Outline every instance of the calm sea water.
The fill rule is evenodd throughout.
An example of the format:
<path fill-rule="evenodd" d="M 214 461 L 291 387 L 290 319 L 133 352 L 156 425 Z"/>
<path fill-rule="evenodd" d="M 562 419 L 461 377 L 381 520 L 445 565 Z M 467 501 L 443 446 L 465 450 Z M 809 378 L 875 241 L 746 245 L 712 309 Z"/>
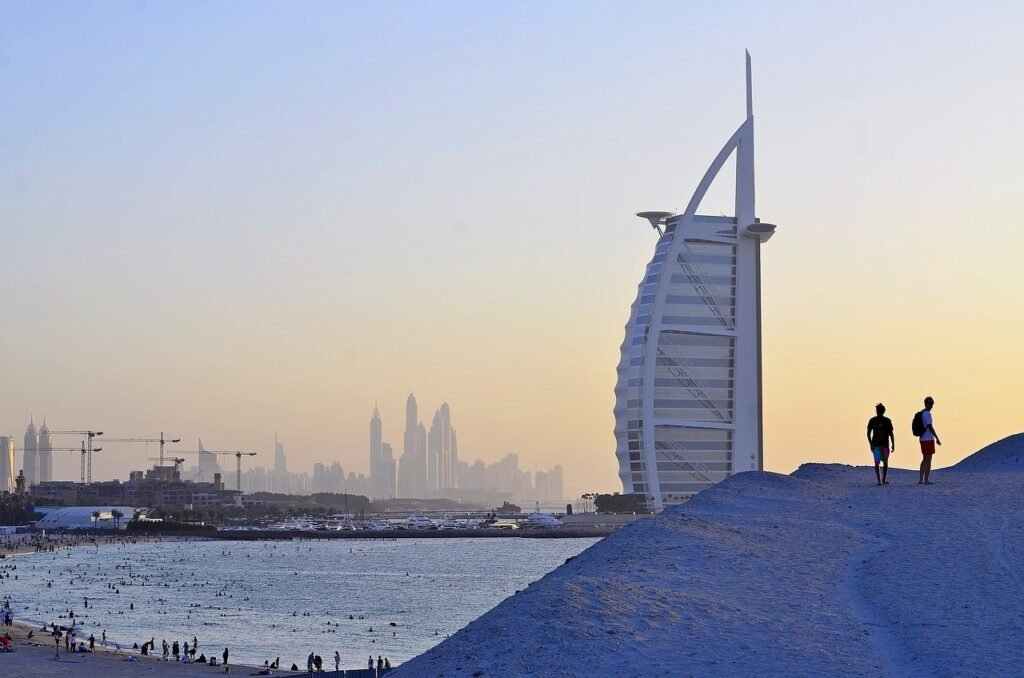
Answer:
<path fill-rule="evenodd" d="M 118 546 L 84 547 L 54 554 L 35 554 L 13 558 L 18 578 L 0 579 L 0 595 L 9 596 L 17 619 L 68 624 L 67 612 L 72 610 L 87 635 L 106 630 L 109 639 L 129 648 L 155 637 L 158 653 L 162 639 L 183 642 L 197 636 L 200 652 L 218 655 L 229 646 L 233 662 L 259 665 L 280 655 L 282 669 L 296 663 L 303 669 L 310 650 L 320 655 L 332 670 L 335 649 L 341 653 L 343 668 L 365 667 L 367 655 L 389 657 L 393 665 L 418 655 L 597 541 L 593 539 L 439 539 L 383 541 L 169 542 Z"/>

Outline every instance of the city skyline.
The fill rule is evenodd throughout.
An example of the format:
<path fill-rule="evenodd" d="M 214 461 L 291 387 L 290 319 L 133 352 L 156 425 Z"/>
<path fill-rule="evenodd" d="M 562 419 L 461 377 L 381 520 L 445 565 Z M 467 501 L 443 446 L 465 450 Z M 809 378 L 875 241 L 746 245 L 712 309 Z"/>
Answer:
<path fill-rule="evenodd" d="M 405 471 L 420 474 L 411 494 L 398 492 L 400 460 L 394 457 L 391 444 L 383 438 L 383 418 L 376 402 L 370 417 L 368 470 L 364 472 L 357 464 L 346 469 L 338 457 L 321 458 L 304 468 L 289 467 L 285 444 L 274 430 L 272 465 L 261 464 L 257 455 L 243 464 L 239 477 L 243 492 L 262 491 L 289 494 L 309 494 L 317 492 L 344 492 L 364 495 L 374 499 L 409 498 L 423 499 L 445 498 L 486 503 L 498 497 L 534 501 L 558 502 L 577 497 L 565 492 L 562 465 L 519 470 L 517 452 L 507 452 L 489 463 L 477 458 L 472 464 L 458 459 L 455 429 L 451 425 L 451 407 L 446 401 L 435 412 L 429 436 L 420 420 L 416 426 L 418 449 L 423 453 L 421 457 L 411 456 Z M 21 446 L 16 444 L 16 436 L 0 436 L 0 493 L 8 484 L 13 491 L 15 478 L 24 470 L 27 487 L 46 481 L 79 481 L 79 469 L 85 469 L 85 438 L 79 430 L 56 431 L 75 443 L 67 447 L 54 448 L 45 422 L 37 431 L 31 415 Z M 196 450 L 185 450 L 188 442 L 168 439 L 165 452 L 165 464 L 179 469 L 183 480 L 211 482 L 219 475 L 226 487 L 235 488 L 233 464 L 219 465 L 218 455 L 234 456 L 234 452 L 207 449 L 199 436 Z M 146 471 L 156 466 L 158 458 L 146 455 L 129 457 L 128 466 L 120 465 L 120 475 L 109 477 L 98 474 L 92 479 L 98 482 L 113 479 L 127 480 L 130 473 Z M 30 462 L 45 454 L 49 463 L 45 475 L 32 478 Z M 68 452 L 66 463 L 58 462 L 58 474 L 53 474 L 52 453 Z M 416 412 L 416 397 L 410 393 L 407 402 L 407 418 Z M 100 451 L 104 434 L 97 431 L 92 448 Z M 135 443 L 147 451 L 151 442 Z M 195 462 L 190 466 L 183 466 L 188 458 Z M 196 455 L 178 459 L 177 454 Z"/>
<path fill-rule="evenodd" d="M 0 319 L 0 431 L 20 442 L 30 415 L 55 425 L 153 437 L 162 431 L 218 449 L 258 450 L 256 463 L 271 467 L 273 430 L 280 430 L 295 468 L 338 458 L 347 470 L 367 464 L 366 417 L 373 400 L 388 404 L 394 457 L 404 453 L 401 405 L 414 387 L 428 428 L 437 403 L 458 403 L 458 444 L 491 461 L 515 449 L 524 468 L 563 463 L 571 491 L 619 491 L 612 411 L 624 315 L 651 254 L 650 228 L 632 215 L 641 207 L 683 212 L 682 201 L 733 129 L 744 95 L 735 82 L 745 46 L 757 63 L 759 209 L 786 230 L 763 251 L 764 469 L 788 473 L 804 462 L 865 463 L 862 427 L 880 400 L 904 437 L 924 395 L 933 395 L 944 444 L 935 465 L 946 465 L 1020 427 L 1012 396 L 1024 364 L 1015 255 L 1024 239 L 1013 218 L 1024 142 L 1016 132 L 1024 58 L 1013 49 L 1024 8 L 1010 2 L 936 9 L 923 3 L 886 3 L 884 12 L 805 1 L 780 7 L 723 5 L 562 3 L 481 8 L 468 4 L 377 6 L 251 3 L 240 26 L 237 11 L 222 5 L 195 10 L 172 4 L 133 7 L 59 3 L 3 3 L 6 132 L 0 155 Z M 94 457 L 94 476 L 111 477 L 157 449 L 109 447 Z M 702 212 L 731 214 L 733 194 L 711 188 Z M 54 474 L 77 478 L 77 453 L 54 452 Z M 914 464 L 898 450 L 893 465 Z"/>

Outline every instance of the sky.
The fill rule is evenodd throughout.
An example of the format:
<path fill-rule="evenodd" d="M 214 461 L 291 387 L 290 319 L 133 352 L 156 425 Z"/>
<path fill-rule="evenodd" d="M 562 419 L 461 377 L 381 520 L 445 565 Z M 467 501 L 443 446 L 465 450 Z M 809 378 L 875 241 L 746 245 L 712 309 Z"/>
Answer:
<path fill-rule="evenodd" d="M 744 117 L 744 48 L 753 57 L 758 217 L 779 227 L 762 252 L 765 469 L 788 473 L 804 462 L 870 463 L 864 428 L 881 400 L 898 427 L 894 466 L 917 465 L 908 424 L 924 395 L 934 396 L 940 467 L 1022 428 L 1015 395 L 1024 370 L 1024 306 L 1018 260 L 1024 244 L 1017 199 L 1024 180 L 1024 142 L 1019 131 L 1024 61 L 1018 45 L 1024 10 L 1018 3 L 383 2 L 7 2 L 0 6 L 0 433 L 22 436 L 31 415 L 57 429 L 95 429 L 124 438 L 168 433 L 215 449 L 257 450 L 254 463 L 272 467 L 274 431 L 286 445 L 290 470 L 310 471 L 313 463 L 339 461 L 346 471 L 368 471 L 369 416 L 378 402 L 386 439 L 401 454 L 405 398 L 415 392 L 424 422 L 447 399 L 463 458 L 493 461 L 514 451 L 527 471 L 563 464 L 568 493 L 620 491 L 612 436 L 615 372 L 630 308 L 656 236 L 635 211 L 683 209 L 704 171 Z M 95 476 L 123 478 L 157 452 L 156 446 L 109 446 L 95 458 Z M 701 209 L 731 213 L 731 194 L 716 184 Z M 77 461 L 58 454 L 54 474 L 76 479 Z"/>

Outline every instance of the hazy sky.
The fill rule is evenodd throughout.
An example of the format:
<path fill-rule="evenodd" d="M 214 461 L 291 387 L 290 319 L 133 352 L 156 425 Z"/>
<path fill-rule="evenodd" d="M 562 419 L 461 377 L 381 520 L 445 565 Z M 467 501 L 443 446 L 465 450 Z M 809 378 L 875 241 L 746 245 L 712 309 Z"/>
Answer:
<path fill-rule="evenodd" d="M 568 492 L 620 490 L 612 435 L 615 370 L 630 304 L 655 244 L 654 233 L 632 213 L 644 209 L 682 209 L 707 166 L 743 118 L 743 49 L 753 54 L 758 214 L 780 228 L 763 250 L 766 467 L 787 473 L 804 461 L 870 462 L 863 427 L 880 399 L 897 425 L 896 465 L 917 465 L 908 423 L 922 396 L 933 394 L 942 466 L 1022 427 L 1017 394 L 1024 370 L 1024 303 L 1021 292 L 1024 74 L 1020 3 L 768 3 L 438 2 L 7 2 L 0 9 L 0 431 L 21 436 L 31 413 L 58 428 L 97 428 L 123 437 L 168 432 L 213 447 L 257 450 L 257 464 L 271 465 L 275 428 L 296 471 L 333 459 L 360 473 L 368 469 L 368 418 L 377 399 L 384 419 L 384 437 L 401 453 L 405 397 L 414 390 L 426 425 L 444 398 L 451 404 L 462 457 L 492 461 L 514 450 L 526 469 L 565 465 Z M 96 476 L 124 478 L 157 450 L 110 446 L 96 458 Z M 702 208 L 731 213 L 729 193 L 717 190 Z M 77 478 L 77 462 L 57 456 L 58 477 Z"/>

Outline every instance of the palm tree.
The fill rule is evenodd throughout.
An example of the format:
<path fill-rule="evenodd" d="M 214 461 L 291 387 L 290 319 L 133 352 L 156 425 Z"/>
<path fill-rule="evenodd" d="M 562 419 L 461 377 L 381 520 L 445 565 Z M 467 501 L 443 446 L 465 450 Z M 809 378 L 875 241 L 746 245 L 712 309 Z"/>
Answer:
<path fill-rule="evenodd" d="M 113 517 L 115 524 L 115 529 L 118 529 L 120 519 L 125 515 L 118 509 L 115 508 L 111 510 L 112 519 Z"/>
<path fill-rule="evenodd" d="M 96 529 L 98 521 L 100 517 L 100 513 L 98 510 L 91 513 L 94 524 L 94 529 Z"/>

